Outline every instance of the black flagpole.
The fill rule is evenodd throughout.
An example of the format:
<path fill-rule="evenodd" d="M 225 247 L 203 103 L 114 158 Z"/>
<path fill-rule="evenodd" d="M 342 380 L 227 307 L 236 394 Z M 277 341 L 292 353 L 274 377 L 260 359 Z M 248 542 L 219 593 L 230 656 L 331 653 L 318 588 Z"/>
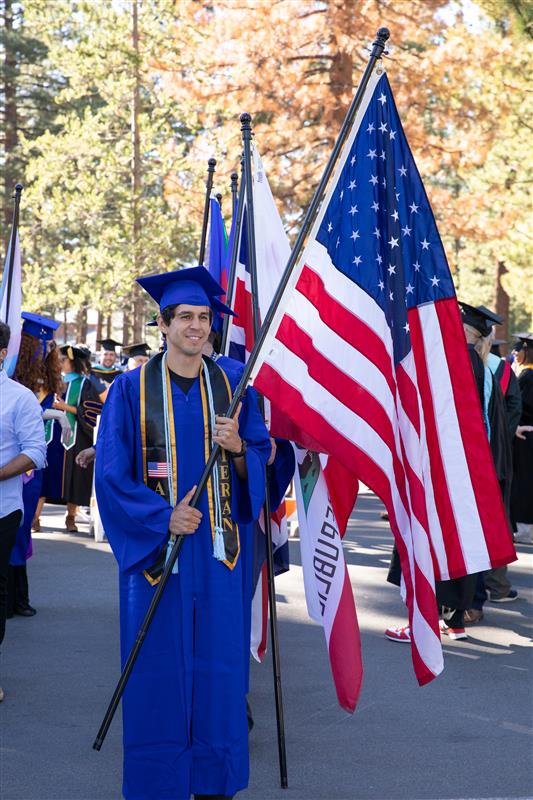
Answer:
<path fill-rule="evenodd" d="M 229 306 L 233 308 L 233 295 L 235 286 L 236 268 L 237 260 L 239 252 L 244 211 L 245 189 L 245 182 L 241 178 L 238 200 L 234 208 L 232 219 L 235 219 L 235 212 L 237 215 L 233 232 L 232 249 L 230 259 L 227 290 L 226 295 L 226 301 Z M 225 315 L 223 321 L 223 325 L 220 349 L 221 355 L 226 355 L 227 346 L 231 320 L 229 315 Z M 237 181 L 233 181 L 234 176 L 237 177 L 237 173 L 233 173 L 231 177 L 232 183 L 232 195 L 234 183 L 236 188 Z"/>
<path fill-rule="evenodd" d="M 328 184 L 351 128 L 377 61 L 381 58 L 390 34 L 388 28 L 379 28 L 364 74 L 345 118 L 340 132 L 321 179 L 306 213 L 300 232 L 249 358 L 226 415 L 234 417 L 252 373 L 293 270 L 299 258 L 318 211 Z M 155 613 L 161 597 L 180 552 L 185 536 L 181 535 L 177 537 L 136 638 L 118 682 L 93 745 L 93 749 L 100 750 L 112 720 L 117 709 L 126 685 Z M 191 507 L 196 507 L 209 478 L 216 460 L 220 453 L 220 445 L 215 445 L 211 451 L 191 502 Z"/>
<path fill-rule="evenodd" d="M 17 183 L 15 187 L 13 219 L 11 232 L 8 245 L 9 251 L 9 261 L 7 265 L 6 298 L 6 303 L 5 322 L 8 323 L 11 298 L 11 292 L 14 264 L 16 241 L 19 224 L 19 219 L 21 196 L 23 188 L 22 184 Z"/>
<path fill-rule="evenodd" d="M 233 172 L 230 177 L 231 183 L 232 208 L 232 219 L 234 215 L 236 207 L 237 200 L 238 184 L 238 176 L 237 172 Z"/>
<path fill-rule="evenodd" d="M 266 484 L 265 499 L 263 510 L 266 540 L 266 552 L 271 644 L 277 729 L 278 751 L 281 788 L 288 788 L 284 717 L 283 706 L 276 602 L 271 519 L 267 475 Z M 260 316 L 255 234 L 255 225 L 253 199 L 253 185 L 251 147 L 252 132 L 250 114 L 244 113 L 240 117 L 243 140 L 244 163 L 243 176 L 246 190 L 247 210 L 247 249 L 248 265 L 250 270 L 254 343 L 257 339 L 260 327 Z M 261 411 L 264 417 L 264 401 L 261 396 L 260 401 Z"/>
<path fill-rule="evenodd" d="M 215 196 L 218 203 L 221 208 L 222 208 L 222 195 L 221 193 L 217 193 Z"/>
<path fill-rule="evenodd" d="M 203 218 L 201 238 L 199 255 L 198 260 L 198 265 L 202 266 L 204 265 L 206 244 L 209 215 L 209 206 L 213 183 L 216 164 L 216 159 L 210 158 L 208 161 L 208 174 L 206 184 L 206 189 Z"/>

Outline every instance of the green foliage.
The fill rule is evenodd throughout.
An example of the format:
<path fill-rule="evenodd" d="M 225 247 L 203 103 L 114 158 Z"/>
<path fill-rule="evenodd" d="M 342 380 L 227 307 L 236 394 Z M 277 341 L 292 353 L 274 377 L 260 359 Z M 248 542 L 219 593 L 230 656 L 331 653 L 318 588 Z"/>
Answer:
<path fill-rule="evenodd" d="M 150 62 L 156 49 L 164 46 L 165 33 L 164 16 L 172 4 L 143 2 L 139 16 L 139 60 L 131 44 L 131 4 L 33 0 L 26 9 L 25 24 L 41 31 L 43 59 L 39 65 L 43 75 L 53 70 L 58 77 L 54 99 L 54 126 L 31 138 L 20 130 L 20 153 L 26 165 L 21 234 L 24 251 L 24 299 L 26 307 L 55 313 L 61 308 L 95 307 L 105 314 L 131 305 L 133 278 L 140 273 L 174 268 L 190 256 L 191 232 L 169 207 L 162 190 L 166 174 L 179 171 L 183 158 L 175 133 L 182 123 L 168 103 L 163 102 Z M 140 145 L 140 182 L 137 194 L 132 190 L 132 100 L 137 66 L 141 101 L 138 122 Z M 137 242 L 133 233 L 135 213 L 141 222 Z"/>

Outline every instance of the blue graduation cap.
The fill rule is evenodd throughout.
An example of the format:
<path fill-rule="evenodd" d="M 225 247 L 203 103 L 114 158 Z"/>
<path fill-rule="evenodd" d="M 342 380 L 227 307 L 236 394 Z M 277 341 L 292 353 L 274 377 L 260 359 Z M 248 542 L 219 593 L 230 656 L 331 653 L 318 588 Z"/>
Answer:
<path fill-rule="evenodd" d="M 60 322 L 35 314 L 28 312 L 22 312 L 21 316 L 24 321 L 22 327 L 22 331 L 27 334 L 39 339 L 44 342 L 54 339 L 54 331 L 60 326 Z"/>
<path fill-rule="evenodd" d="M 224 290 L 213 278 L 205 267 L 199 266 L 155 275 L 137 278 L 137 282 L 158 304 L 161 310 L 169 306 L 180 304 L 186 304 L 196 306 L 206 306 L 222 314 L 229 314 L 237 316 L 229 307 L 219 300 L 218 296 L 225 294 Z"/>

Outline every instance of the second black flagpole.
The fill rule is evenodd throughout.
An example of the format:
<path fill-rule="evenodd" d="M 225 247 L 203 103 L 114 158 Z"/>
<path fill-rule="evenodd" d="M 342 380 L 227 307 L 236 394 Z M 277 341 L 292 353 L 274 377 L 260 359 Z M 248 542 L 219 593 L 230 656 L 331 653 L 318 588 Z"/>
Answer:
<path fill-rule="evenodd" d="M 234 203 L 232 221 L 233 227 L 232 250 L 231 250 L 226 298 L 227 304 L 233 309 L 234 300 L 233 296 L 235 284 L 237 257 L 238 258 L 241 239 L 241 234 L 244 212 L 245 190 L 245 183 L 241 176 L 238 200 Z M 229 315 L 224 316 L 220 351 L 222 355 L 228 355 L 228 342 L 231 320 Z M 233 179 L 237 177 L 237 173 L 233 173 L 231 177 L 232 183 L 232 198 L 237 189 L 237 181 Z"/>
<path fill-rule="evenodd" d="M 233 172 L 230 177 L 231 183 L 232 210 L 232 219 L 235 212 L 237 202 L 238 182 L 238 176 L 237 172 Z"/>
<path fill-rule="evenodd" d="M 279 763 L 281 788 L 288 788 L 286 748 L 279 648 L 273 555 L 272 530 L 267 476 L 263 513 L 266 541 L 266 553 L 271 642 L 277 729 Z M 254 217 L 251 142 L 252 135 L 250 114 L 244 112 L 241 116 L 241 129 L 243 137 L 243 182 L 245 183 L 247 210 L 247 257 L 251 280 L 252 316 L 253 320 L 254 342 L 257 340 L 261 324 L 260 318 L 258 282 L 255 237 L 255 222 Z M 264 417 L 264 402 L 261 397 L 261 409 Z"/>
<path fill-rule="evenodd" d="M 204 266 L 209 214 L 209 207 L 211 194 L 213 186 L 214 175 L 216 164 L 216 159 L 211 157 L 208 161 L 208 174 L 206 184 L 206 188 L 202 226 L 199 256 L 198 259 L 198 265 Z"/>
<path fill-rule="evenodd" d="M 11 298 L 11 293 L 14 264 L 17 236 L 19 224 L 19 219 L 21 196 L 23 188 L 22 184 L 17 183 L 15 187 L 13 219 L 11 232 L 9 240 L 9 259 L 7 265 L 6 298 L 5 322 L 8 323 Z"/>
<path fill-rule="evenodd" d="M 299 234 L 258 336 L 228 410 L 226 416 L 234 417 L 259 356 L 294 268 L 299 259 L 317 214 L 329 181 L 350 131 L 376 63 L 381 58 L 390 34 L 387 28 L 380 28 L 375 41 L 365 70 L 319 184 L 308 208 Z M 185 536 L 181 535 L 177 538 L 168 558 L 160 581 L 157 586 L 145 616 L 111 699 L 93 745 L 93 749 L 100 750 L 104 741 L 141 648 L 184 542 Z M 220 452 L 220 445 L 215 445 L 211 451 L 193 497 L 190 503 L 191 508 L 197 506 Z"/>

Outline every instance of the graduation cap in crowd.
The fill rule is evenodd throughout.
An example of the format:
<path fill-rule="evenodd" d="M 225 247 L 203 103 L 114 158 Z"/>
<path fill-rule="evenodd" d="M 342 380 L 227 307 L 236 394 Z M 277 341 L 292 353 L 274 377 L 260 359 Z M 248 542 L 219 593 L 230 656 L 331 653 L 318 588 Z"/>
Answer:
<path fill-rule="evenodd" d="M 518 352 L 525 347 L 533 349 L 533 333 L 527 332 L 516 332 L 512 334 L 517 340 L 512 347 L 513 351 Z"/>
<path fill-rule="evenodd" d="M 123 347 L 123 354 L 129 358 L 134 358 L 138 356 L 148 356 L 150 352 L 150 348 L 148 344 L 144 342 L 142 342 Z"/>
<path fill-rule="evenodd" d="M 503 322 L 504 318 L 484 306 L 474 307 L 462 301 L 458 301 L 460 307 L 462 322 L 471 326 L 477 330 L 483 337 L 489 336 L 492 331 L 492 327 Z"/>
<path fill-rule="evenodd" d="M 169 306 L 180 304 L 186 304 L 196 306 L 208 306 L 215 312 L 237 316 L 230 308 L 218 299 L 220 295 L 225 295 L 224 289 L 214 279 L 205 267 L 199 266 L 155 275 L 137 278 L 137 282 L 158 304 L 161 310 Z"/>
<path fill-rule="evenodd" d="M 111 352 L 116 353 L 116 347 L 122 347 L 122 343 L 118 342 L 111 338 L 96 340 L 99 345 L 101 345 L 103 350 Z"/>
<path fill-rule="evenodd" d="M 22 327 L 22 332 L 39 339 L 44 342 L 49 341 L 53 339 L 55 330 L 59 327 L 61 323 L 52 319 L 28 312 L 22 312 L 21 316 L 24 321 Z"/>
<path fill-rule="evenodd" d="M 62 355 L 66 356 L 72 361 L 77 358 L 84 360 L 90 357 L 90 351 L 89 349 L 79 345 L 73 345 L 65 344 L 60 347 L 60 351 Z"/>

